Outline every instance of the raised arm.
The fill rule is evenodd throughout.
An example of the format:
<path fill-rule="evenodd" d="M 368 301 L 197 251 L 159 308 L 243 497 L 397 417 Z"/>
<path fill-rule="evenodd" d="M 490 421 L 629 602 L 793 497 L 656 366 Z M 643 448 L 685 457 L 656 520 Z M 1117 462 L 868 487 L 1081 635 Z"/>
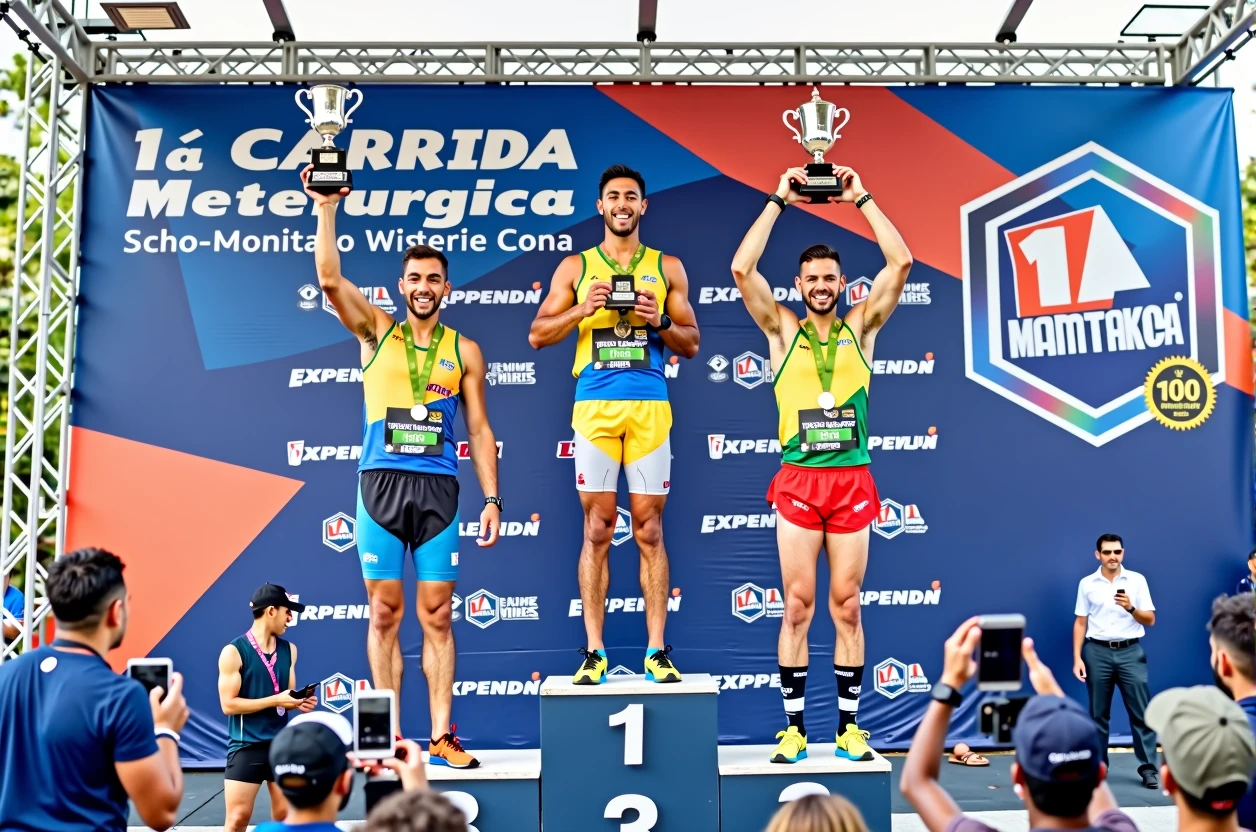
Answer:
<path fill-rule="evenodd" d="M 531 346 L 536 349 L 559 343 L 585 318 L 604 306 L 610 291 L 611 286 L 603 281 L 593 284 L 583 304 L 575 304 L 575 287 L 584 270 L 583 260 L 580 255 L 570 255 L 562 261 L 553 275 L 548 293 L 541 305 L 531 326 L 528 339 Z"/>
<path fill-rule="evenodd" d="M 672 322 L 670 328 L 659 331 L 663 343 L 674 352 L 687 358 L 692 358 L 697 354 L 700 336 L 694 313 L 687 296 L 688 288 L 687 276 L 681 261 L 676 257 L 664 255 L 662 266 L 668 289 L 665 305 L 667 314 Z M 650 291 L 638 291 L 638 302 L 634 311 L 653 327 L 660 327 L 663 311 L 659 309 L 656 297 Z"/>
<path fill-rule="evenodd" d="M 341 194 L 326 195 L 313 192 L 306 187 L 305 192 L 315 204 L 317 212 L 317 225 L 314 250 L 316 271 L 321 289 L 331 301 L 342 324 L 373 352 L 378 345 L 379 333 L 391 324 L 391 318 L 382 310 L 372 305 L 351 282 L 341 274 L 339 252 L 336 241 L 335 220 L 337 204 L 349 189 L 343 189 Z M 302 184 L 306 185 L 312 164 L 301 171 Z"/>
<path fill-rule="evenodd" d="M 886 262 L 872 282 L 867 299 L 859 307 L 862 317 L 862 335 L 867 336 L 881 327 L 897 306 L 913 262 L 911 254 L 898 231 L 880 209 L 874 198 L 869 198 L 860 205 L 860 210 L 869 223 Z M 857 202 L 867 195 L 858 175 L 848 167 L 835 166 L 835 171 L 846 184 L 840 201 Z"/>
<path fill-rule="evenodd" d="M 782 307 L 775 300 L 770 286 L 766 279 L 757 269 L 775 222 L 784 209 L 772 202 L 768 202 L 743 239 L 732 261 L 732 273 L 743 300 L 754 321 L 769 338 L 780 339 Z M 791 168 L 782 175 L 775 195 L 789 204 L 797 202 L 799 196 L 790 186 L 791 180 L 802 183 L 806 181 L 804 168 Z"/>
<path fill-rule="evenodd" d="M 463 401 L 470 456 L 485 498 L 499 496 L 497 477 L 497 446 L 487 415 L 485 395 L 485 363 L 480 349 L 474 341 L 460 336 L 460 352 L 463 364 L 463 375 L 461 381 L 461 394 Z M 480 528 L 484 538 L 477 538 L 477 544 L 484 547 L 491 546 L 497 541 L 500 524 L 500 510 L 496 504 L 486 503 L 480 516 Z"/>
<path fill-rule="evenodd" d="M 155 687 L 145 700 L 143 689 L 130 692 L 117 710 L 111 727 L 114 732 L 112 743 L 115 770 L 119 781 L 131 800 L 138 815 L 145 825 L 159 832 L 163 832 L 174 825 L 183 795 L 183 779 L 177 741 L 168 734 L 158 735 L 154 749 L 154 729 L 179 733 L 187 722 L 188 710 L 182 693 L 183 681 L 181 673 L 173 673 L 169 693 Z"/>
<path fill-rule="evenodd" d="M 256 713 L 272 707 L 282 707 L 295 710 L 301 706 L 302 700 L 293 699 L 284 692 L 259 699 L 249 699 L 240 697 L 242 659 L 234 646 L 228 645 L 221 651 L 218 663 L 219 670 L 218 687 L 221 708 L 225 715 L 232 716 Z"/>

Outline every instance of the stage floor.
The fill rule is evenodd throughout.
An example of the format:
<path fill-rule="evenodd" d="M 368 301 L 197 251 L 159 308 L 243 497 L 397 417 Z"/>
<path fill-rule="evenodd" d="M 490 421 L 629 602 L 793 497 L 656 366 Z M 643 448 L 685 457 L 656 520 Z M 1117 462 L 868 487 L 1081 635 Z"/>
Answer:
<path fill-rule="evenodd" d="M 1016 797 L 1011 788 L 1009 769 L 1014 758 L 1011 754 L 988 755 L 992 765 L 981 769 L 943 763 L 940 780 L 965 812 L 998 812 L 1023 809 L 1023 805 Z M 221 772 L 185 772 L 185 793 L 177 827 L 191 832 L 196 827 L 221 829 L 224 818 L 222 797 L 223 777 Z M 1143 788 L 1137 773 L 1137 762 L 1132 753 L 1113 749 L 1110 755 L 1111 767 L 1109 782 L 1121 807 L 1169 807 L 1173 802 L 1160 792 Z M 892 811 L 895 815 L 895 832 L 913 832 L 924 829 L 912 814 L 913 810 L 898 792 L 898 779 L 904 758 L 902 754 L 886 755 L 892 765 Z M 1142 832 L 1154 832 L 1163 813 L 1167 831 L 1175 825 L 1171 808 L 1160 812 L 1136 814 Z M 341 819 L 351 822 L 365 817 L 360 777 L 353 796 Z M 269 796 L 264 788 L 258 798 L 253 818 L 255 824 L 269 819 Z M 1026 823 L 1015 824 L 1016 819 L 1025 817 L 1024 812 L 1014 812 L 998 825 L 1005 832 L 1016 832 L 1027 827 Z M 138 818 L 132 811 L 131 824 L 142 829 Z"/>

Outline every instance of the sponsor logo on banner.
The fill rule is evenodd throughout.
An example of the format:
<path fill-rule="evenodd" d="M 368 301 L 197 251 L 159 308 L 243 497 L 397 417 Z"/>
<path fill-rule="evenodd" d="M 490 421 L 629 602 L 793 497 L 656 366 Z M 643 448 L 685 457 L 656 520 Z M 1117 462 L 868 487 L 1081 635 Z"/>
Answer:
<path fill-rule="evenodd" d="M 516 621 L 539 620 L 539 611 L 536 596 L 499 596 L 482 589 L 465 596 L 463 614 L 466 620 L 478 627 L 484 629 L 500 621 Z"/>
<path fill-rule="evenodd" d="M 343 512 L 339 512 L 324 520 L 322 526 L 322 543 L 338 552 L 343 552 L 355 545 L 356 541 L 356 520 Z"/>
<path fill-rule="evenodd" d="M 320 293 L 318 287 L 312 284 L 304 284 L 298 291 L 298 304 L 300 309 L 306 311 L 311 311 L 316 309 L 318 305 L 318 300 Z"/>
<path fill-rule="evenodd" d="M 539 535 L 540 514 L 533 513 L 528 521 L 500 521 L 498 533 L 500 537 L 521 536 L 535 536 Z M 470 522 L 459 522 L 459 537 L 478 537 L 482 534 L 479 520 Z"/>
<path fill-rule="evenodd" d="M 752 622 L 762 617 L 779 618 L 783 616 L 784 606 L 783 595 L 778 588 L 762 588 L 752 583 L 746 583 L 732 591 L 732 615 L 746 622 Z"/>
<path fill-rule="evenodd" d="M 865 606 L 870 605 L 936 605 L 940 603 L 940 582 L 934 581 L 931 589 L 922 590 L 918 589 L 904 590 L 869 590 L 860 592 L 860 603 Z"/>
<path fill-rule="evenodd" d="M 574 440 L 566 440 L 558 442 L 556 458 L 571 459 L 575 457 L 575 444 Z"/>
<path fill-rule="evenodd" d="M 540 304 L 541 296 L 541 289 L 539 284 L 534 283 L 532 290 L 451 290 L 446 298 L 442 298 L 442 308 L 459 304 L 498 305 Z"/>
<path fill-rule="evenodd" d="M 454 681 L 453 686 L 453 695 L 458 696 L 502 696 L 525 695 L 538 695 L 541 682 L 540 672 L 533 671 L 529 680 L 494 680 Z"/>
<path fill-rule="evenodd" d="M 727 302 L 740 302 L 743 296 L 737 286 L 729 287 L 701 287 L 698 291 L 698 304 L 704 304 Z M 796 287 L 772 287 L 773 297 L 779 302 L 802 302 L 802 296 Z"/>
<path fill-rule="evenodd" d="M 931 691 L 931 685 L 926 676 L 920 664 L 908 664 L 908 693 L 922 693 Z"/>
<path fill-rule="evenodd" d="M 362 295 L 373 305 L 392 315 L 397 308 L 388 291 L 387 287 L 381 286 L 358 288 Z M 322 303 L 323 309 L 333 315 L 337 315 L 335 307 L 329 296 L 324 293 Z"/>
<path fill-rule="evenodd" d="M 720 460 L 726 455 L 742 455 L 754 453 L 758 454 L 762 453 L 777 454 L 781 453 L 781 447 L 778 439 L 727 439 L 725 434 L 708 434 L 708 450 L 711 459 Z"/>
<path fill-rule="evenodd" d="M 728 530 L 749 529 L 764 529 L 776 527 L 776 513 L 768 514 L 741 514 L 719 515 L 703 515 L 701 527 L 701 533 L 705 534 Z"/>
<path fill-rule="evenodd" d="M 924 693 L 931 690 L 931 686 L 920 664 L 906 664 L 893 658 L 889 658 L 875 666 L 874 670 L 876 691 L 886 697 L 893 699 L 905 693 Z"/>
<path fill-rule="evenodd" d="M 612 545 L 617 546 L 629 541 L 633 536 L 632 530 L 631 515 L 629 510 L 616 506 L 616 520 L 612 535 Z"/>
<path fill-rule="evenodd" d="M 605 612 L 610 615 L 617 612 L 632 613 L 644 613 L 646 609 L 644 597 L 630 597 L 628 598 L 607 598 L 604 603 Z M 673 588 L 667 600 L 667 608 L 669 612 L 678 612 L 680 608 L 683 597 L 679 588 Z M 582 599 L 570 599 L 569 604 L 569 617 L 578 617 L 582 615 L 583 609 Z"/>
<path fill-rule="evenodd" d="M 300 368 L 293 368 L 290 373 L 289 388 L 295 388 L 310 384 L 327 383 L 360 383 L 362 379 L 362 372 L 360 368 L 318 368 L 314 369 Z"/>
<path fill-rule="evenodd" d="M 525 362 L 511 363 L 491 362 L 487 364 L 485 379 L 491 385 L 534 385 L 536 381 L 535 362 Z"/>
<path fill-rule="evenodd" d="M 1178 356 L 1199 362 L 1212 385 L 1226 380 L 1219 212 L 1092 141 L 974 200 L 961 208 L 966 375 L 976 382 L 1094 446 L 1100 446 L 1152 419 L 1143 389 L 1149 373 L 1161 361 Z"/>
<path fill-rule="evenodd" d="M 729 366 L 728 360 L 723 355 L 715 354 L 706 362 L 711 371 L 708 375 L 709 380 L 715 382 L 723 382 L 727 380 L 729 376 L 725 371 Z"/>
<path fill-rule="evenodd" d="M 353 706 L 355 686 L 354 681 L 338 672 L 321 681 L 319 701 L 322 706 L 336 713 L 342 713 Z"/>
<path fill-rule="evenodd" d="M 673 355 L 668 357 L 663 366 L 664 378 L 678 378 L 679 368 L 679 356 Z"/>
<path fill-rule="evenodd" d="M 936 450 L 938 441 L 938 433 L 936 427 L 930 427 L 926 435 L 872 436 L 868 436 L 868 448 L 886 451 Z"/>
<path fill-rule="evenodd" d="M 323 446 L 307 445 L 304 440 L 296 440 L 287 442 L 287 449 L 288 465 L 293 466 L 299 466 L 304 462 L 317 462 L 331 460 L 358 460 L 361 456 L 361 445 Z"/>
<path fill-rule="evenodd" d="M 873 531 L 887 539 L 891 539 L 904 532 L 909 533 L 923 533 L 928 531 L 928 527 L 917 504 L 903 504 L 887 498 L 881 500 L 878 516 L 873 525 Z"/>
<path fill-rule="evenodd" d="M 290 626 L 294 626 L 303 621 L 309 621 L 320 622 L 326 620 L 369 620 L 369 604 L 361 604 L 317 605 L 307 601 L 305 609 L 298 615 L 294 614 L 293 620 Z M 293 596 L 293 600 L 299 600 L 299 596 Z"/>
<path fill-rule="evenodd" d="M 900 295 L 899 305 L 929 305 L 931 302 L 930 287 L 928 282 L 922 283 L 906 283 Z M 860 277 L 847 283 L 846 292 L 847 305 L 852 306 L 867 299 L 872 285 L 872 280 L 866 277 Z"/>
<path fill-rule="evenodd" d="M 457 457 L 460 461 L 470 459 L 470 446 L 468 441 L 458 441 L 456 447 Z M 497 458 L 502 458 L 503 452 L 503 441 L 496 441 L 497 453 Z"/>
<path fill-rule="evenodd" d="M 756 673 L 754 674 L 718 674 L 717 677 L 721 682 L 719 690 L 740 690 L 765 688 L 774 688 L 779 689 L 781 686 L 780 673 Z"/>
<path fill-rule="evenodd" d="M 606 672 L 606 676 L 628 676 L 637 675 L 630 669 L 622 665 L 617 665 Z"/>
<path fill-rule="evenodd" d="M 734 360 L 734 381 L 747 389 L 752 389 L 766 382 L 770 383 L 773 379 L 773 375 L 770 362 L 757 354 L 749 351 L 737 356 Z"/>
<path fill-rule="evenodd" d="M 926 352 L 923 360 L 906 359 L 902 360 L 883 360 L 877 359 L 872 362 L 872 370 L 874 375 L 899 375 L 932 374 L 934 369 L 934 352 Z"/>
<path fill-rule="evenodd" d="M 451 601 L 451 621 L 455 622 L 463 619 L 463 601 L 460 595 L 453 593 Z"/>

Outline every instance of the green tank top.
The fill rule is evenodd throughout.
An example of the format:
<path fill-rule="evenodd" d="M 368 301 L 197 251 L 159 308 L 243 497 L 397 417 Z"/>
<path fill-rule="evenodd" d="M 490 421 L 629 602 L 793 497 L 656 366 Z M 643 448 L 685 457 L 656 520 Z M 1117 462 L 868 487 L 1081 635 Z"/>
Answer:
<path fill-rule="evenodd" d="M 228 754 L 244 746 L 271 741 L 287 723 L 288 715 L 279 715 L 275 708 L 271 707 L 255 713 L 229 716 L 229 739 Z M 231 642 L 241 657 L 241 684 L 238 696 L 247 699 L 261 699 L 275 695 L 274 684 L 266 667 L 246 636 L 242 635 Z M 276 647 L 277 659 L 273 668 L 281 691 L 288 691 L 291 668 L 291 645 L 286 640 L 276 637 Z M 267 654 L 267 660 L 271 659 L 274 654 Z"/>

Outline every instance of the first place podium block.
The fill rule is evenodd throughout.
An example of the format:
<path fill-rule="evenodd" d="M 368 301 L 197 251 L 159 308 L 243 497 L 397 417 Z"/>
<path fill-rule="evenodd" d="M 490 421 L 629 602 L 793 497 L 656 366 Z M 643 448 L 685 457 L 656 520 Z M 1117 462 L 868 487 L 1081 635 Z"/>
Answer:
<path fill-rule="evenodd" d="M 719 825 L 717 679 L 708 674 L 687 674 L 682 682 L 662 684 L 646 681 L 643 675 L 610 676 L 599 686 L 573 685 L 569 677 L 548 677 L 541 686 L 542 826 L 546 832 L 715 832 Z"/>
<path fill-rule="evenodd" d="M 808 758 L 792 765 L 769 762 L 775 745 L 720 746 L 718 750 L 721 800 L 721 832 L 760 832 L 783 803 L 811 794 L 831 794 L 843 796 L 858 808 L 871 832 L 891 832 L 890 801 L 890 762 L 875 752 L 873 761 L 855 762 L 836 757 L 834 743 L 815 743 L 808 746 Z"/>

